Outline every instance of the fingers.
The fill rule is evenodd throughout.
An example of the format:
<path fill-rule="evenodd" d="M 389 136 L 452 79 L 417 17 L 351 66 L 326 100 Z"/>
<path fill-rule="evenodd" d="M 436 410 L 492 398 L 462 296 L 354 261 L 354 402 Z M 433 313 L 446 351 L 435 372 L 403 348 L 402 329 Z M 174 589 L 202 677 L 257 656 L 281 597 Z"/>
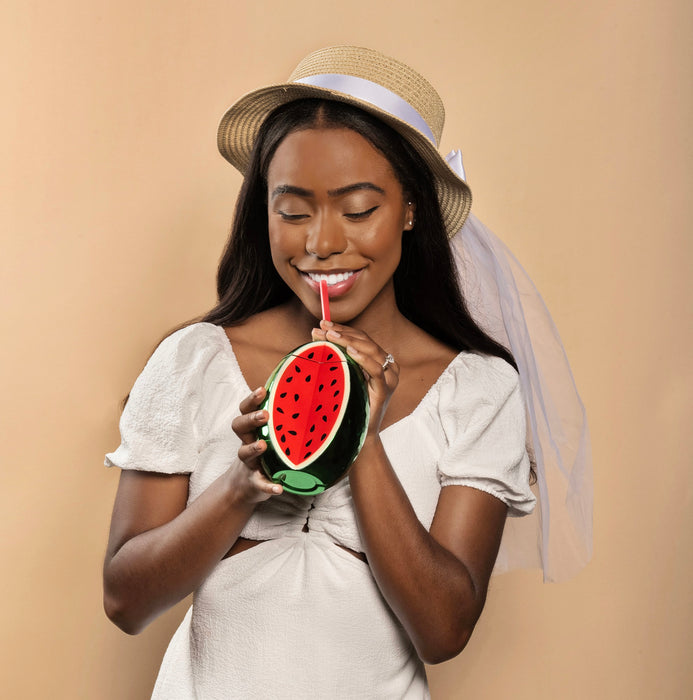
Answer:
<path fill-rule="evenodd" d="M 260 501 L 283 492 L 283 485 L 272 482 L 265 474 L 260 463 L 260 458 L 267 448 L 266 442 L 261 439 L 257 439 L 258 429 L 267 423 L 269 416 L 268 412 L 258 408 L 264 399 L 266 394 L 265 387 L 260 387 L 242 401 L 239 406 L 240 414 L 232 422 L 232 428 L 241 440 L 242 444 L 237 453 L 240 461 L 244 466 L 244 476 L 241 477 L 242 488 L 250 494 L 249 499 L 253 501 Z"/>
<path fill-rule="evenodd" d="M 369 377 L 384 382 L 392 391 L 397 385 L 400 368 L 394 359 L 365 333 L 352 328 L 331 322 L 321 321 L 320 328 L 313 330 L 313 338 L 328 340 L 344 348 L 349 355 L 359 364 Z"/>
<path fill-rule="evenodd" d="M 257 430 L 268 421 L 268 412 L 263 410 L 258 410 L 258 407 L 265 397 L 266 390 L 262 387 L 255 391 L 241 402 L 239 406 L 241 414 L 232 421 L 232 429 L 246 446 L 255 441 Z"/>
<path fill-rule="evenodd" d="M 371 348 L 359 340 L 355 340 L 347 345 L 346 350 L 349 355 L 362 367 L 371 378 L 382 381 L 393 390 L 397 385 L 400 371 L 399 366 L 394 360 L 388 361 L 388 354 L 378 347 L 375 352 L 371 352 Z"/>
<path fill-rule="evenodd" d="M 313 339 L 318 340 L 327 340 L 343 347 L 348 355 L 356 361 L 363 371 L 367 380 L 370 404 L 369 434 L 374 435 L 378 434 L 391 397 L 398 384 L 400 367 L 396 362 L 386 362 L 389 354 L 384 350 L 365 333 L 346 326 L 322 320 L 319 329 L 313 329 Z"/>
<path fill-rule="evenodd" d="M 244 399 L 240 402 L 239 408 L 242 414 L 246 414 L 257 409 L 264 399 L 266 394 L 266 389 L 263 387 L 259 387 Z"/>
<path fill-rule="evenodd" d="M 267 446 L 264 440 L 256 440 L 252 442 L 241 446 L 238 451 L 238 455 L 239 459 L 247 464 L 260 457 L 266 450 Z"/>
<path fill-rule="evenodd" d="M 250 481 L 252 486 L 259 492 L 265 496 L 268 497 L 281 494 L 283 491 L 283 486 L 268 479 L 264 472 L 257 470 L 253 470 L 250 475 Z"/>

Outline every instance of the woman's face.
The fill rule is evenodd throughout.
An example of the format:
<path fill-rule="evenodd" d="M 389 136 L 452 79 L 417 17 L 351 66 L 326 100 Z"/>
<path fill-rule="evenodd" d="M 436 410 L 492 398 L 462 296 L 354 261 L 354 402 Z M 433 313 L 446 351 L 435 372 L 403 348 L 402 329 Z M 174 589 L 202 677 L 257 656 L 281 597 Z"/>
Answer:
<path fill-rule="evenodd" d="M 268 167 L 268 222 L 272 259 L 278 273 L 313 316 L 319 318 L 321 314 L 319 288 L 321 279 L 327 279 L 332 319 L 338 322 L 351 321 L 378 302 L 394 303 L 393 275 L 400 261 L 402 232 L 410 228 L 409 222 L 413 217 L 413 207 L 406 202 L 402 188 L 386 158 L 358 133 L 346 128 L 315 128 L 290 133 L 279 145 Z"/>

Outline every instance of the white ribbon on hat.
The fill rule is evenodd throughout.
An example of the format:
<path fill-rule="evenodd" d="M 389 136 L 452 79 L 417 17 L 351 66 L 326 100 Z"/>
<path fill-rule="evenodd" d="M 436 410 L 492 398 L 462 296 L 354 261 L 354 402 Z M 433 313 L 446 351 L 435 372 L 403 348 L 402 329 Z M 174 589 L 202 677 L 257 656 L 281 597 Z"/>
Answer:
<path fill-rule="evenodd" d="M 445 160 L 451 168 L 460 178 L 466 182 L 466 176 L 463 164 L 461 151 L 457 149 L 453 149 L 446 155 Z"/>
<path fill-rule="evenodd" d="M 403 121 L 422 133 L 437 147 L 434 135 L 427 122 L 416 109 L 400 96 L 379 84 L 359 77 L 343 74 L 319 74 L 298 79 L 294 82 L 332 90 L 346 94 L 371 104 Z M 461 151 L 454 149 L 444 158 L 449 166 L 462 180 L 466 180 L 462 159 Z"/>
<path fill-rule="evenodd" d="M 319 74 L 299 79 L 294 82 L 337 91 L 369 103 L 405 122 L 422 133 L 437 147 L 434 135 L 427 122 L 416 109 L 401 97 L 383 86 L 366 79 L 344 74 Z"/>

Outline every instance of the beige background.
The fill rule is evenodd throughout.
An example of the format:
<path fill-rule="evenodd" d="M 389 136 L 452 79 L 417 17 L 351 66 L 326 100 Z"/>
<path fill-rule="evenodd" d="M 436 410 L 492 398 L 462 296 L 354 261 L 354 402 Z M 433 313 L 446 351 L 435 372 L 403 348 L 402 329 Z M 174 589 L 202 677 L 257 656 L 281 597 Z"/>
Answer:
<path fill-rule="evenodd" d="M 4 0 L 0 22 L 2 304 L 0 524 L 2 695 L 9 698 L 145 698 L 181 607 L 132 639 L 109 624 L 101 612 L 100 569 L 118 473 L 101 467 L 103 453 L 116 445 L 119 405 L 155 342 L 167 329 L 212 305 L 215 265 L 227 232 L 239 179 L 215 151 L 215 125 L 226 106 L 246 90 L 284 78 L 307 51 L 337 42 L 369 45 L 407 61 L 433 80 L 448 108 L 443 148 L 462 147 L 479 217 L 508 242 L 540 287 L 562 334 L 590 418 L 595 464 L 595 555 L 587 569 L 567 584 L 543 585 L 535 571 L 494 578 L 487 610 L 466 652 L 430 672 L 434 698 L 685 698 L 693 693 L 690 577 L 693 573 L 690 462 L 690 232 L 693 147 L 691 132 L 692 3 L 681 0 L 516 0 L 337 3 L 334 11 L 322 0 L 231 2 L 66 0 L 46 3 Z"/>

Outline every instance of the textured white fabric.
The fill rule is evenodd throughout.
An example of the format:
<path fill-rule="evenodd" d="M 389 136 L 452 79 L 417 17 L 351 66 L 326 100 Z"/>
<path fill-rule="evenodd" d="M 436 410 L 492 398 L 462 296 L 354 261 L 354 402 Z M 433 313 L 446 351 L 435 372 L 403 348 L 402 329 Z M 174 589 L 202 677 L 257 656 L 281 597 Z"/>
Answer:
<path fill-rule="evenodd" d="M 427 697 L 424 669 L 405 634 L 378 592 L 367 565 L 335 545 L 362 550 L 351 502 L 349 483 L 348 478 L 313 498 L 285 494 L 262 503 L 245 526 L 242 537 L 269 541 L 221 562 L 194 596 L 193 610 L 174 637 L 164 660 L 155 698 L 190 698 L 191 686 L 200 698 L 250 697 L 247 688 L 264 688 L 257 697 Z M 430 528 L 441 487 L 459 483 L 491 493 L 508 504 L 510 516 L 530 513 L 536 500 L 528 485 L 529 462 L 525 450 L 525 410 L 517 373 L 502 360 L 460 352 L 411 414 L 381 433 L 386 452 L 423 526 Z M 236 458 L 239 442 L 230 427 L 240 401 L 250 393 L 223 328 L 200 322 L 173 334 L 160 345 L 135 383 L 121 420 L 121 445 L 106 457 L 107 466 L 190 475 L 189 502 L 195 500 Z M 310 532 L 301 531 L 307 520 Z"/>

